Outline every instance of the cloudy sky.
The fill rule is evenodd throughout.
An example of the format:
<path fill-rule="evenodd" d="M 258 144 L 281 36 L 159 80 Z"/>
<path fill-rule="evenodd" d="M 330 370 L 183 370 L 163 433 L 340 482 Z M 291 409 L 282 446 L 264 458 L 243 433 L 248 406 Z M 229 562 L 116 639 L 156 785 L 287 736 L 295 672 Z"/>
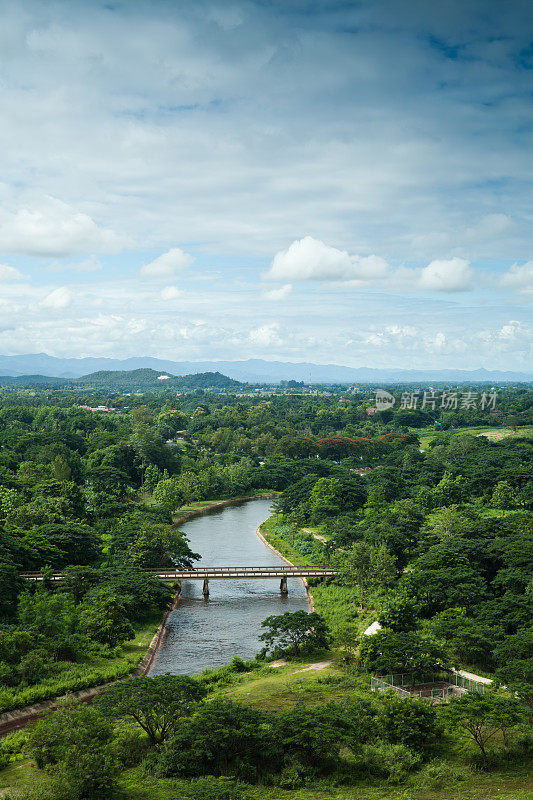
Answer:
<path fill-rule="evenodd" d="M 533 4 L 518 0 L 314 0 L 171 0 L 0 2 L 0 354 L 43 352 L 60 356 L 156 356 L 189 360 L 259 358 L 373 366 L 532 369 L 532 178 Z"/>

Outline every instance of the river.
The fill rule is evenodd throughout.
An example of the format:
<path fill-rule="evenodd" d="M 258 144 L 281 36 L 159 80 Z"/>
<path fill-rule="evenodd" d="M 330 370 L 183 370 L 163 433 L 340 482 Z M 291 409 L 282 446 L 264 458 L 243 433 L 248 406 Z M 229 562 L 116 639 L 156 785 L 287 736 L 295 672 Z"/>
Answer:
<path fill-rule="evenodd" d="M 279 589 L 279 579 L 261 580 L 209 580 L 210 598 L 205 600 L 202 594 L 202 581 L 184 581 L 179 605 L 169 618 L 166 636 L 150 674 L 193 674 L 228 663 L 235 655 L 246 659 L 254 657 L 262 645 L 258 638 L 261 631 L 261 623 L 267 616 L 307 608 L 307 595 L 301 579 L 288 579 L 288 596 L 282 596 Z M 226 507 L 195 518 L 179 527 L 187 536 L 192 549 L 203 557 L 194 565 L 217 566 L 276 566 L 284 562 L 256 536 L 256 528 L 271 515 L 271 499 L 260 499 Z"/>

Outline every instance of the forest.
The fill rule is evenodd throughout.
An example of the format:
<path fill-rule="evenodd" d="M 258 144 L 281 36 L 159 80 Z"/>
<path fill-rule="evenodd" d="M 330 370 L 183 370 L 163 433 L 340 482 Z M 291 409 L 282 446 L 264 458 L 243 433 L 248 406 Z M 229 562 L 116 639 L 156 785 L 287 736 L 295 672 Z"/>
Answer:
<path fill-rule="evenodd" d="M 0 787 L 23 800 L 81 800 L 85 798 L 288 798 L 329 798 L 530 797 L 526 775 L 532 747 L 533 683 L 533 451 L 533 390 L 526 386 L 499 388 L 496 405 L 460 404 L 465 393 L 482 398 L 484 387 L 448 387 L 460 400 L 442 407 L 402 400 L 414 387 L 387 387 L 398 398 L 393 408 L 376 412 L 371 389 L 310 394 L 219 393 L 215 390 L 151 391 L 127 395 L 101 388 L 0 387 L 0 715 L 92 686 L 114 683 L 91 706 L 69 700 L 35 724 L 0 740 Z M 336 577 L 310 580 L 315 612 L 271 617 L 264 621 L 264 649 L 249 663 L 239 659 L 198 676 L 131 677 L 177 588 L 142 572 L 146 567 L 193 566 L 198 557 L 173 521 L 198 503 L 275 493 L 272 515 L 261 528 L 268 541 L 293 563 L 335 566 Z M 427 675 L 447 675 L 462 669 L 492 681 L 484 693 L 470 692 L 442 704 L 371 690 L 371 677 L 405 673 L 414 684 Z M 296 678 L 290 664 L 311 664 L 319 658 L 329 665 L 322 677 Z M 41 571 L 39 584 L 21 578 L 23 571 Z M 59 585 L 50 580 L 54 570 L 65 574 Z M 375 621 L 377 633 L 363 633 Z"/>

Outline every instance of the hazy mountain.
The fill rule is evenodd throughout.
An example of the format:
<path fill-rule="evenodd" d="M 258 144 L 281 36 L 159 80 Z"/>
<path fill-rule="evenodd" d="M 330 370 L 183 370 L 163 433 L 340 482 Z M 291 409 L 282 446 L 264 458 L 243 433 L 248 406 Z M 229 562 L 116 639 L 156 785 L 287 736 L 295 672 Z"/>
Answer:
<path fill-rule="evenodd" d="M 442 370 L 377 369 L 365 367 L 355 368 L 336 365 L 322 365 L 311 363 L 296 363 L 250 359 L 242 361 L 174 361 L 149 357 L 135 357 L 122 360 L 109 358 L 57 358 L 44 354 L 28 354 L 17 356 L 0 356 L 0 375 L 46 375 L 55 377 L 76 378 L 100 371 L 127 371 L 147 368 L 176 375 L 210 372 L 219 372 L 236 380 L 254 383 L 277 383 L 282 380 L 295 380 L 316 383 L 410 383 L 465 382 L 474 383 L 528 382 L 533 380 L 533 372 L 525 373 L 481 369 L 473 370 L 446 369 Z"/>
<path fill-rule="evenodd" d="M 69 381 L 69 385 L 132 391 L 144 391 L 152 389 L 198 389 L 203 388 L 230 389 L 238 389 L 241 383 L 218 372 L 206 372 L 177 376 L 165 371 L 142 368 L 136 370 L 118 371 L 100 371 Z"/>
<path fill-rule="evenodd" d="M 142 368 L 135 370 L 117 371 L 103 370 L 77 378 L 71 378 L 49 377 L 41 375 L 0 376 L 0 385 L 10 385 L 26 387 L 95 389 L 125 391 L 131 392 L 164 389 L 178 389 L 189 390 L 210 388 L 235 390 L 242 386 L 239 382 L 218 372 L 208 372 L 177 376 L 165 371 Z"/>

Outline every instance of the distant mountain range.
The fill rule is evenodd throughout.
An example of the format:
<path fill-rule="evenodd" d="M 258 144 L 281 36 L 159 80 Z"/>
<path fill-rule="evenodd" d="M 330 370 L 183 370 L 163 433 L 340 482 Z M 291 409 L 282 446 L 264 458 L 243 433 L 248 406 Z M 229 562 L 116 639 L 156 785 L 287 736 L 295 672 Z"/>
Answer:
<path fill-rule="evenodd" d="M 533 381 L 533 371 L 528 374 L 519 372 L 478 369 L 472 370 L 444 369 L 440 370 L 380 369 L 364 367 L 354 368 L 330 364 L 296 363 L 251 359 L 240 361 L 174 361 L 149 357 L 135 357 L 122 360 L 109 358 L 57 358 L 42 353 L 16 356 L 0 356 L 0 376 L 46 376 L 66 379 L 92 375 L 101 371 L 128 371 L 147 369 L 178 376 L 200 373 L 216 372 L 240 382 L 276 384 L 283 380 L 292 380 L 316 383 L 364 384 L 417 383 L 512 383 Z"/>

